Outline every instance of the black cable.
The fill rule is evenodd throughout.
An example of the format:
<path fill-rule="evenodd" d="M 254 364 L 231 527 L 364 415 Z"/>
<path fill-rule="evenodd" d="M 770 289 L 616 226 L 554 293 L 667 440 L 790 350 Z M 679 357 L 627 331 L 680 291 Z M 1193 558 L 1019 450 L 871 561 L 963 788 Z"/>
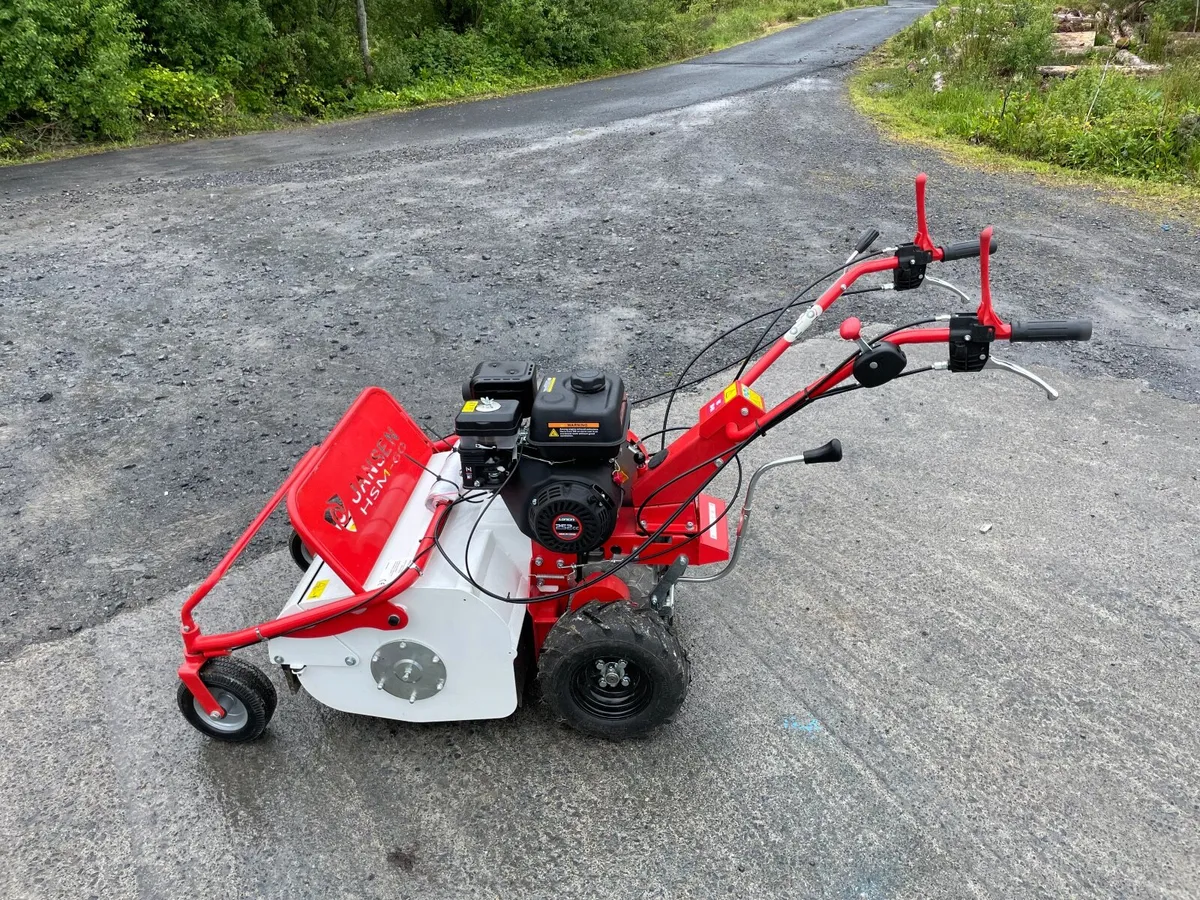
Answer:
<path fill-rule="evenodd" d="M 343 615 L 368 606 L 393 587 L 411 568 L 415 567 L 420 560 L 432 552 L 435 544 L 431 544 L 422 551 L 415 555 L 411 563 L 399 572 L 396 576 L 376 590 L 373 594 L 354 606 L 317 620 L 280 633 L 277 637 L 283 637 L 319 625 L 324 624 Z M 467 498 L 461 496 L 449 503 L 442 516 L 441 525 L 445 520 L 453 507 Z"/>
<path fill-rule="evenodd" d="M 683 389 L 683 378 L 706 352 L 731 334 L 743 327 L 774 313 L 776 314 L 775 322 L 790 307 L 796 304 L 802 293 L 787 304 L 741 322 L 718 335 L 696 353 L 680 373 L 674 386 L 668 393 L 669 395 L 662 421 L 662 427 L 664 434 L 668 427 L 670 414 L 676 394 Z M 702 378 L 688 384 L 695 384 L 731 367 L 740 362 L 744 365 L 745 357 L 739 358 L 706 375 Z M 660 442 L 660 450 L 665 449 L 665 435 Z M 774 327 L 774 323 L 770 327 Z"/>
<path fill-rule="evenodd" d="M 750 360 L 759 350 L 785 313 L 801 303 L 805 295 L 829 279 L 859 262 L 882 255 L 882 250 L 864 255 L 858 254 L 852 259 L 812 281 L 799 292 L 787 303 L 775 310 L 775 317 L 767 327 L 749 352 L 743 357 L 736 361 L 742 363 L 733 380 L 740 378 Z M 770 315 L 771 310 L 738 324 L 713 340 L 694 356 L 680 374 L 675 387 L 671 393 L 664 413 L 662 424 L 664 429 L 668 426 L 670 413 L 675 395 L 681 388 L 684 376 L 705 352 L 722 339 L 745 325 Z M 716 374 L 730 367 L 732 364 L 719 368 L 711 374 Z M 660 450 L 665 448 L 665 436 L 660 443 Z M 811 303 L 817 299 L 802 302 Z"/>
<path fill-rule="evenodd" d="M 464 547 L 464 566 L 468 582 L 474 586 L 479 587 L 470 572 L 469 555 L 471 542 L 480 523 L 492 504 L 511 480 L 517 471 L 521 456 L 519 448 L 514 457 L 510 472 L 501 485 L 494 491 L 477 516 L 468 534 Z"/>
<path fill-rule="evenodd" d="M 742 375 L 749 360 L 761 347 L 784 313 L 802 297 L 807 293 L 827 280 L 860 262 L 876 257 L 881 256 L 883 251 L 876 251 L 869 254 L 857 254 L 845 263 L 815 280 L 802 290 L 779 314 L 764 331 L 759 340 L 749 353 L 735 377 L 735 381 Z"/>
<path fill-rule="evenodd" d="M 742 463 L 739 456 L 735 454 L 732 458 L 737 467 L 737 479 L 732 497 L 726 504 L 724 511 L 708 524 L 708 530 L 726 518 L 736 503 L 741 490 L 744 472 Z M 644 564 L 660 557 L 677 551 L 699 538 L 705 529 L 699 529 L 697 533 L 689 537 L 684 541 L 666 548 L 650 557 L 640 556 L 640 562 Z"/>
<path fill-rule="evenodd" d="M 451 569 L 470 583 L 479 592 L 494 599 L 509 603 L 525 605 L 572 595 L 578 591 L 598 583 L 604 578 L 615 574 L 637 561 L 642 553 L 653 544 L 701 493 L 704 489 L 723 469 L 723 467 L 715 470 L 666 520 L 662 525 L 631 553 L 612 567 L 599 573 L 593 578 L 578 584 L 568 589 L 529 598 L 515 598 L 494 593 L 470 579 L 466 573 L 456 565 L 439 541 L 439 533 L 435 531 L 432 542 Z M 734 456 L 758 435 L 754 434 L 733 451 Z M 677 548 L 671 547 L 652 558 L 662 555 Z M 710 462 L 718 458 L 714 456 Z"/>

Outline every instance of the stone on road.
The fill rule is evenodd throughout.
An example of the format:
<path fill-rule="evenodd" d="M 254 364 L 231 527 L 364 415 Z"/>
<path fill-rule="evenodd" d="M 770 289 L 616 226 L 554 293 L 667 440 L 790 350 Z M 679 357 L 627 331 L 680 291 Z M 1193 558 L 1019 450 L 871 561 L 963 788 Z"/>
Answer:
<path fill-rule="evenodd" d="M 1078 192 L 957 168 L 924 151 L 885 143 L 848 109 L 839 67 L 924 11 L 898 6 L 846 12 L 686 65 L 511 98 L 288 132 L 114 154 L 0 171 L 0 495 L 8 512 L 0 554 L 1 833 L 9 846 L 0 897 L 222 897 L 1190 897 L 1200 893 L 1198 685 L 1200 400 L 1195 234 Z M 584 362 L 620 369 L 636 396 L 661 390 L 710 337 L 839 263 L 860 228 L 877 224 L 891 244 L 912 235 L 911 177 L 927 169 L 934 239 L 960 241 L 992 221 L 1002 246 L 993 268 L 997 308 L 1008 317 L 1092 316 L 1092 343 L 997 348 L 996 354 L 1033 367 L 1063 393 L 1056 404 L 1012 375 L 933 373 L 818 403 L 749 449 L 746 468 L 840 437 L 842 464 L 773 471 L 763 482 L 742 568 L 721 583 L 680 587 L 678 620 L 695 678 L 679 720 L 647 740 L 611 746 L 557 727 L 535 702 L 505 721 L 417 726 L 343 715 L 280 686 L 280 708 L 262 742 L 237 748 L 203 740 L 174 709 L 178 608 L 307 447 L 318 441 L 365 384 L 382 383 L 431 429 L 446 429 L 462 379 L 482 357 L 532 356 L 552 367 Z M 296 581 L 279 524 L 199 612 L 206 629 L 239 626 L 275 615 Z M 776 401 L 847 355 L 831 314 L 758 385 Z M 960 301 L 926 289 L 846 298 L 836 309 L 875 328 L 956 309 Z M 678 424 L 723 385 L 719 378 L 675 403 Z M 973 290 L 978 276 L 968 260 L 937 272 Z M 662 407 L 649 407 L 636 424 L 652 431 Z M 260 647 L 243 654 L 271 672 Z"/>

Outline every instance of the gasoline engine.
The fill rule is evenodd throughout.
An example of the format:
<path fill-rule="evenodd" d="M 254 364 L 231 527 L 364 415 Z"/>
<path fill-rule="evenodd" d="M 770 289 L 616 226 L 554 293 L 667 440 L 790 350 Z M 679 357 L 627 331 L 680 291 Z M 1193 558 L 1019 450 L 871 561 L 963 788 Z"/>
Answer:
<path fill-rule="evenodd" d="M 584 555 L 601 547 L 614 531 L 619 507 L 627 500 L 627 485 L 638 464 L 629 441 L 630 407 L 622 379 L 618 375 L 587 369 L 541 376 L 533 363 L 481 362 L 463 388 L 464 404 L 455 421 L 464 487 L 498 492 L 524 535 L 551 551 Z"/>

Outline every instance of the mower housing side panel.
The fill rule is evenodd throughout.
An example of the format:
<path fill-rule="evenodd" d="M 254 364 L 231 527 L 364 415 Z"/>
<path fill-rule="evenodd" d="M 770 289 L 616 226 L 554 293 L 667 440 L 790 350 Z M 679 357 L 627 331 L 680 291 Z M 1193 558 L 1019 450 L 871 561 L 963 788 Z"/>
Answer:
<path fill-rule="evenodd" d="M 287 636 L 268 641 L 269 658 L 293 669 L 303 687 L 321 703 L 343 711 L 411 722 L 452 721 L 508 717 L 517 707 L 514 663 L 527 608 L 522 604 L 500 601 L 477 590 L 435 551 L 426 558 L 423 573 L 414 584 L 391 602 L 405 613 L 407 624 L 397 628 L 355 628 L 354 615 L 346 615 L 347 631 L 322 637 Z M 491 593 L 518 598 L 528 597 L 531 544 L 519 529 L 503 503 L 498 500 L 489 506 L 470 541 L 470 574 Z M 381 670 L 372 657 L 405 656 L 397 651 L 400 641 L 430 650 L 445 668 L 444 686 L 431 696 L 411 701 L 379 686 Z M 456 566 L 465 570 L 465 546 L 481 506 L 463 503 L 450 511 L 438 540 Z M 332 576 L 320 597 L 310 598 L 312 588 L 295 592 L 280 617 L 325 601 L 325 589 L 335 598 L 347 588 Z M 327 576 L 310 568 L 301 586 L 319 584 Z M 425 500 L 417 492 L 411 502 L 423 510 Z M 396 534 L 394 547 L 408 543 Z M 412 520 L 414 530 L 421 524 L 419 515 Z"/>

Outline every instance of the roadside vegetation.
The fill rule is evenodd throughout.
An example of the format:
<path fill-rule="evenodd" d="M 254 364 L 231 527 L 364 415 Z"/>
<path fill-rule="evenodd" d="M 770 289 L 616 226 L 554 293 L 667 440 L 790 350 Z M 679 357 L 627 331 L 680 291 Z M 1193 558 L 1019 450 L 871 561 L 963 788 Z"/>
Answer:
<path fill-rule="evenodd" d="M 868 59 L 856 75 L 851 90 L 860 108 L 904 135 L 960 142 L 1099 176 L 1113 176 L 1168 185 L 1196 186 L 1200 173 L 1200 4 L 1195 0 L 1156 0 L 1058 9 L 1043 0 L 944 2 L 930 15 L 916 22 Z"/>
<path fill-rule="evenodd" d="M 517 90 L 637 68 L 693 55 L 752 38 L 775 26 L 873 0 L 5 0 L 0 6 L 0 161 L 34 157 L 82 146 L 222 134 Z"/>

